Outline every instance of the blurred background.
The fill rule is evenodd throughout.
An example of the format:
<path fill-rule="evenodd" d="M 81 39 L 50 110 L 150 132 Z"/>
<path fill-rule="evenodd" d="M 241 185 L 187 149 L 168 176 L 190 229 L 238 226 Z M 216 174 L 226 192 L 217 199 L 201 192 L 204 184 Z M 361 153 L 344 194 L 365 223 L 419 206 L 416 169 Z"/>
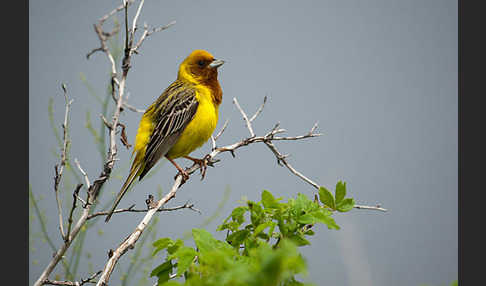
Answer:
<path fill-rule="evenodd" d="M 255 132 L 261 136 L 279 121 L 291 136 L 307 133 L 317 120 L 323 136 L 302 141 L 276 142 L 280 152 L 291 154 L 289 162 L 308 177 L 332 190 L 339 179 L 346 182 L 348 193 L 358 204 L 381 205 L 389 210 L 385 213 L 358 209 L 334 216 L 340 231 L 318 227 L 310 245 L 300 249 L 309 263 L 309 276 L 303 279 L 322 285 L 447 285 L 458 277 L 457 168 L 457 94 L 458 86 L 457 0 L 423 0 L 230 1 L 146 1 L 139 20 L 139 25 L 162 26 L 176 19 L 176 24 L 168 30 L 152 35 L 144 42 L 139 55 L 134 55 L 127 83 L 130 104 L 145 109 L 175 79 L 179 63 L 194 49 L 205 49 L 227 62 L 219 69 L 223 98 L 217 130 L 229 119 L 229 126 L 219 141 L 220 146 L 238 141 L 248 135 L 244 122 L 232 102 L 234 96 L 249 114 L 253 114 L 267 95 L 268 99 L 264 112 L 254 121 Z M 69 98 L 74 99 L 70 113 L 70 159 L 77 158 L 92 181 L 99 175 L 106 146 L 102 139 L 107 133 L 99 134 L 104 102 L 108 102 L 107 114 L 113 111 L 112 101 L 106 101 L 110 66 L 104 53 L 96 53 L 87 60 L 86 53 L 100 45 L 92 25 L 122 1 L 29 1 L 29 182 L 31 190 L 29 230 L 29 282 L 34 283 L 51 258 L 54 249 L 61 244 L 53 185 L 54 165 L 58 163 L 60 150 L 53 128 L 61 135 L 65 108 L 61 82 L 67 85 Z M 236 158 L 223 154 L 217 168 L 209 168 L 204 182 L 195 177 L 185 184 L 169 207 L 191 202 L 203 213 L 186 210 L 161 214 L 137 246 L 123 257 L 111 279 L 112 285 L 153 285 L 156 280 L 147 276 L 162 260 L 150 261 L 151 241 L 161 237 L 181 238 L 192 228 L 201 226 L 214 234 L 217 226 L 243 198 L 259 201 L 262 189 L 267 189 L 277 196 L 294 197 L 300 192 L 312 197 L 315 190 L 277 164 L 274 156 L 264 145 L 252 145 L 236 152 Z M 75 267 L 75 279 L 85 278 L 104 267 L 109 248 L 115 248 L 135 227 L 144 213 L 114 215 L 108 225 L 101 219 L 90 224 L 88 230 L 81 233 L 72 247 L 80 255 L 74 256 L 70 250 L 65 261 Z M 143 209 L 148 195 L 167 191 L 177 170 L 165 160 L 145 179 L 123 198 L 120 207 L 136 206 Z M 100 199 L 100 207 L 110 203 L 128 173 L 131 152 L 118 142 L 118 158 L 111 178 L 104 186 Z M 66 218 L 79 170 L 65 171 L 62 200 Z M 129 141 L 133 142 L 141 115 L 127 110 L 121 116 Z M 64 277 L 64 268 L 61 262 L 49 278 Z M 201 157 L 211 149 L 207 143 L 191 155 Z M 105 23 L 105 30 L 110 30 L 115 22 L 111 19 Z M 121 37 L 111 43 L 121 45 Z M 116 18 L 123 24 L 123 13 Z M 136 8 L 129 10 L 132 19 Z M 186 167 L 190 162 L 179 160 Z"/>

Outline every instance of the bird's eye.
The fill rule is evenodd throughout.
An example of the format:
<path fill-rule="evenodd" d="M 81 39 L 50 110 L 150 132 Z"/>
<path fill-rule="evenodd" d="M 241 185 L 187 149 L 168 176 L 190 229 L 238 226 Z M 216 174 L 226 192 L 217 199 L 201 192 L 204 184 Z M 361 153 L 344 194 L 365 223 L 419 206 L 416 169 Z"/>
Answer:
<path fill-rule="evenodd" d="M 202 60 L 201 59 L 198 63 L 199 66 L 202 67 L 204 66 L 205 62 Z"/>

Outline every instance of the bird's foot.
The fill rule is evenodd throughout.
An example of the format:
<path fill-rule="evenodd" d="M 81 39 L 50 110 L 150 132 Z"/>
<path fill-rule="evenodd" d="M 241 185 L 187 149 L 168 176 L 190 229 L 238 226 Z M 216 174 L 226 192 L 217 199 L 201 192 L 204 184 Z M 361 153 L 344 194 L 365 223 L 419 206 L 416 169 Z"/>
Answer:
<path fill-rule="evenodd" d="M 188 159 L 194 162 L 194 164 L 195 164 L 199 165 L 200 169 L 201 176 L 201 180 L 203 180 L 205 176 L 207 167 L 208 165 L 206 158 L 206 157 L 201 159 L 195 158 L 193 158 L 189 156 L 184 156 L 184 158 Z"/>
<path fill-rule="evenodd" d="M 180 175 L 182 176 L 182 180 L 181 185 L 185 183 L 189 178 L 189 175 L 185 170 L 179 169 L 179 171 L 174 178 L 174 179 L 178 178 L 176 177 Z"/>

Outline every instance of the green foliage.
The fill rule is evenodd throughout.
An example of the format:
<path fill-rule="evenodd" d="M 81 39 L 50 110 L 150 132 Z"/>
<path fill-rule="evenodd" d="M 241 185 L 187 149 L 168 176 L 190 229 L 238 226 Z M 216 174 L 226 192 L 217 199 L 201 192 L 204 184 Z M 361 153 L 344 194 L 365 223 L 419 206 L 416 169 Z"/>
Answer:
<path fill-rule="evenodd" d="M 339 181 L 336 185 L 335 192 L 335 196 L 333 196 L 331 192 L 324 187 L 321 186 L 319 190 L 320 201 L 326 206 L 332 210 L 336 210 L 340 212 L 346 212 L 351 210 L 355 206 L 355 202 L 353 198 L 345 198 L 346 194 L 346 183 Z"/>
<path fill-rule="evenodd" d="M 153 256 L 160 255 L 161 251 L 165 250 L 167 254 L 163 263 L 152 270 L 151 277 L 158 277 L 158 285 L 312 285 L 297 281 L 296 276 L 305 276 L 307 272 L 306 261 L 298 251 L 298 247 L 310 244 L 308 236 L 314 235 L 312 228 L 317 224 L 324 224 L 330 229 L 340 229 L 331 216 L 335 210 L 342 212 L 350 210 L 354 205 L 354 200 L 346 197 L 346 188 L 345 183 L 339 182 L 336 186 L 335 198 L 326 188 L 321 187 L 318 199 L 310 200 L 307 196 L 300 194 L 283 202 L 282 198 L 277 198 L 267 190 L 262 191 L 260 202 L 246 201 L 245 205 L 236 207 L 216 230 L 226 232 L 226 238 L 222 240 L 215 239 L 212 234 L 203 229 L 192 229 L 192 237 L 196 247 L 187 246 L 182 239 L 161 238 L 153 243 Z M 184 282 L 177 281 L 176 277 L 184 277 Z"/>

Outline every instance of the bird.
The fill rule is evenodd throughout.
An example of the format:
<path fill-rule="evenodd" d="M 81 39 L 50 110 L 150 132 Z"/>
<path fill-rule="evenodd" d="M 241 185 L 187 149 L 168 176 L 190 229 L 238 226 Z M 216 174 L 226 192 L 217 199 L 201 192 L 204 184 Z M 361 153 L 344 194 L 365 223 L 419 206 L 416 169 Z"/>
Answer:
<path fill-rule="evenodd" d="M 204 50 L 193 50 L 179 66 L 177 79 L 168 86 L 156 100 L 145 111 L 140 121 L 135 139 L 132 157 L 135 155 L 128 175 L 117 196 L 111 209 L 104 222 L 109 221 L 115 209 L 126 192 L 137 177 L 141 180 L 158 161 L 163 157 L 167 158 L 183 176 L 183 182 L 190 177 L 173 159 L 183 157 L 200 165 L 203 179 L 206 166 L 204 159 L 199 159 L 188 156 L 191 152 L 203 145 L 211 136 L 218 122 L 218 110 L 222 100 L 222 89 L 218 80 L 218 68 L 224 64 L 224 60 L 214 58 L 212 54 Z"/>

